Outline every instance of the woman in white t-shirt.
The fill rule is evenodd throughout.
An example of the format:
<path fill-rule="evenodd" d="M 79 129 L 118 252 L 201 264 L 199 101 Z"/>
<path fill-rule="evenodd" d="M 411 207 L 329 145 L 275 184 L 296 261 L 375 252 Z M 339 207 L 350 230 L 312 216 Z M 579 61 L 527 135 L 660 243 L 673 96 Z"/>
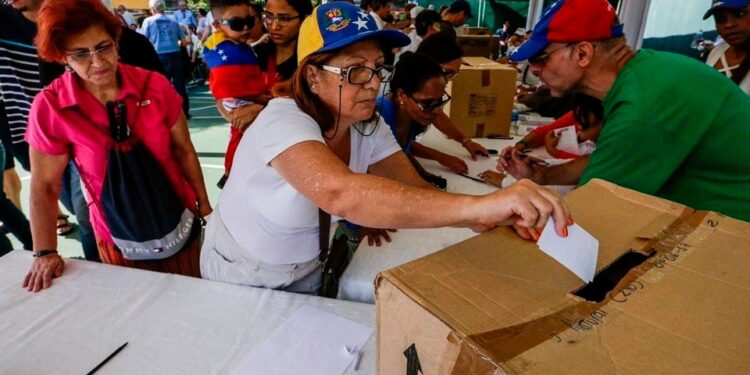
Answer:
<path fill-rule="evenodd" d="M 394 139 L 388 126 L 373 112 L 380 82 L 390 80 L 391 67 L 385 65 L 384 50 L 407 45 L 409 37 L 397 31 L 377 30 L 374 20 L 355 6 L 344 2 L 334 2 L 318 6 L 302 24 L 298 49 L 299 68 L 288 85 L 291 98 L 278 98 L 270 101 L 243 137 L 235 156 L 235 168 L 229 178 L 206 228 L 206 236 L 201 255 L 201 273 L 204 278 L 231 283 L 309 293 L 315 292 L 320 287 L 321 271 L 319 263 L 319 207 L 330 214 L 364 226 L 379 228 L 422 228 L 448 226 L 468 227 L 483 232 L 500 224 L 513 224 L 522 236 L 536 238 L 550 216 L 554 215 L 560 235 L 567 235 L 568 211 L 558 196 L 530 182 L 522 182 L 493 194 L 481 197 L 447 194 L 434 189 L 419 177 Z"/>
<path fill-rule="evenodd" d="M 743 91 L 750 95 L 750 60 L 748 56 L 750 52 L 750 0 L 741 0 L 730 3 L 717 2 L 705 13 L 704 20 L 713 15 L 719 35 L 725 40 L 726 44 L 717 45 L 711 51 L 705 63 L 714 67 L 740 86 Z"/>

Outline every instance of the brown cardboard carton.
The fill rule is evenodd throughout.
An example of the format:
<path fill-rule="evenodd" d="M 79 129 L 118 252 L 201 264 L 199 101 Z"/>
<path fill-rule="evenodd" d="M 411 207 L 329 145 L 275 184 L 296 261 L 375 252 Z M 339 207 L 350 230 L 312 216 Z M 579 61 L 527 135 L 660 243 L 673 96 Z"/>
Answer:
<path fill-rule="evenodd" d="M 511 115 L 514 97 L 517 72 L 514 68 L 506 66 L 485 58 L 477 57 L 465 57 L 460 71 L 449 84 L 447 90 L 452 97 L 444 109 L 455 125 L 459 129 L 468 137 L 485 137 L 490 134 L 503 135 L 509 135 Z"/>
<path fill-rule="evenodd" d="M 713 213 L 698 210 L 595 180 L 565 196 L 577 222 L 600 240 L 597 275 L 592 285 L 602 287 L 598 297 L 570 272 L 538 250 L 535 244 L 521 239 L 503 227 L 380 274 L 376 282 L 378 347 L 378 374 L 417 374 L 406 369 L 420 369 L 422 374 L 685 374 L 750 374 L 750 224 Z"/>
<path fill-rule="evenodd" d="M 465 27 L 464 30 L 464 34 L 462 35 L 489 35 L 491 34 L 489 28 L 485 27 Z"/>
<path fill-rule="evenodd" d="M 497 57 L 499 50 L 499 37 L 488 35 L 461 35 L 457 37 L 458 45 L 463 49 L 464 56 L 485 57 L 483 58 Z"/>

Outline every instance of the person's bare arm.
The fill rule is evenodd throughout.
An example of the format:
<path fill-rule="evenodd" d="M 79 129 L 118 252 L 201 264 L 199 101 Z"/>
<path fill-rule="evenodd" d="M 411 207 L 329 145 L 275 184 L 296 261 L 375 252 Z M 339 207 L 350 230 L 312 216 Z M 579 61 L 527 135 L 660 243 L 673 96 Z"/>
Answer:
<path fill-rule="evenodd" d="M 69 158 L 68 154 L 58 155 L 51 155 L 29 148 L 31 165 L 34 172 L 31 176 L 30 205 L 30 217 L 34 251 L 51 250 L 57 250 L 56 221 L 58 214 L 57 201 L 60 195 L 62 175 L 68 164 Z M 64 261 L 57 253 L 35 258 L 33 263 L 23 282 L 23 287 L 34 293 L 51 286 L 52 278 L 62 276 L 64 269 Z"/>
<path fill-rule="evenodd" d="M 509 146 L 504 149 L 501 153 L 498 164 L 498 170 L 506 172 L 518 180 L 524 179 L 528 179 L 540 185 L 576 185 L 589 163 L 590 155 L 583 156 L 566 163 L 548 167 L 539 166 L 534 164 L 531 159 L 522 156 L 518 150 Z"/>
<path fill-rule="evenodd" d="M 566 163 L 548 167 L 545 168 L 539 167 L 532 180 L 542 185 L 577 185 L 585 170 L 589 163 L 590 157 L 591 156 L 587 155 L 572 160 Z"/>
<path fill-rule="evenodd" d="M 468 166 L 462 159 L 439 151 L 416 142 L 414 142 L 412 146 L 412 153 L 414 156 L 437 161 L 442 165 L 450 169 L 452 172 L 462 174 L 468 173 Z"/>
<path fill-rule="evenodd" d="M 217 109 L 221 116 L 230 123 L 231 126 L 237 129 L 241 132 L 244 132 L 252 123 L 261 111 L 265 108 L 264 104 L 255 103 L 237 108 L 233 110 L 229 111 L 222 104 L 220 99 L 217 103 Z"/>
<path fill-rule="evenodd" d="M 567 235 L 568 210 L 558 195 L 529 181 L 522 181 L 510 187 L 485 196 L 470 196 L 445 193 L 435 190 L 414 187 L 375 175 L 354 173 L 330 151 L 326 145 L 315 141 L 306 141 L 295 145 L 284 151 L 270 162 L 271 166 L 298 191 L 326 212 L 364 226 L 376 228 L 425 228 L 449 226 L 469 227 L 476 231 L 484 231 L 502 224 L 533 228 L 543 228 L 549 218 L 554 216 L 558 234 Z"/>
<path fill-rule="evenodd" d="M 421 178 L 408 158 L 403 152 L 398 152 L 370 166 L 368 172 L 375 175 L 394 180 L 413 186 L 428 189 L 434 189 L 433 186 Z"/>
<path fill-rule="evenodd" d="M 210 214 L 212 210 L 207 194 L 201 168 L 198 159 L 197 154 L 190 138 L 186 118 L 181 114 L 177 122 L 170 130 L 172 150 L 188 182 L 195 191 L 198 205 L 198 215 L 203 218 Z"/>
<path fill-rule="evenodd" d="M 464 148 L 466 148 L 473 160 L 476 160 L 476 155 L 479 154 L 485 156 L 489 156 L 487 149 L 481 145 L 466 137 L 461 130 L 457 128 L 446 114 L 441 109 L 432 123 L 435 127 L 449 138 L 457 142 L 461 143 Z"/>

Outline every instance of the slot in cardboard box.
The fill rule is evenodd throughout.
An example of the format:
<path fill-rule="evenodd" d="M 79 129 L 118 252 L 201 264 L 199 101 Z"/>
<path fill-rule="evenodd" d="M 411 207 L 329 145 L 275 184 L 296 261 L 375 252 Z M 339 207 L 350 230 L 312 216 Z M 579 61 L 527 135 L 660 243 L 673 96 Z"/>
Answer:
<path fill-rule="evenodd" d="M 485 137 L 489 135 L 509 135 L 510 123 L 515 91 L 515 83 L 518 73 L 514 68 L 500 64 L 488 59 L 479 57 L 464 57 L 462 66 L 460 71 L 448 85 L 447 92 L 452 96 L 452 100 L 446 104 L 444 109 L 456 127 L 469 137 Z"/>
<path fill-rule="evenodd" d="M 596 279 L 588 286 L 529 242 L 518 238 L 509 228 L 500 228 L 380 274 L 376 280 L 378 351 L 378 374 L 409 374 L 407 368 L 420 369 L 422 374 L 685 374 L 750 374 L 750 223 L 687 207 L 595 179 L 565 197 L 577 222 L 600 240 Z"/>

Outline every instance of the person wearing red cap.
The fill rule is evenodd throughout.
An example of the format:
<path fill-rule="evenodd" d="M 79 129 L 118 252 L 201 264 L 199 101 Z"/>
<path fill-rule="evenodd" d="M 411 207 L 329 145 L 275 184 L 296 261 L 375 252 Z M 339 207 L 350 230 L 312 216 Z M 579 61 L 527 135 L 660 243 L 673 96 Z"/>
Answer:
<path fill-rule="evenodd" d="M 750 0 L 713 0 L 711 8 L 704 15 L 703 20 L 714 17 L 716 28 L 719 34 L 727 43 L 718 45 L 712 49 L 705 63 L 714 67 L 740 86 L 743 91 L 750 95 L 750 59 L 748 55 L 750 48 Z"/>
<path fill-rule="evenodd" d="M 750 220 L 750 157 L 745 141 L 750 137 L 750 98 L 736 85 L 708 66 L 693 59 L 671 53 L 643 50 L 636 53 L 628 47 L 614 9 L 606 0 L 560 0 L 546 9 L 529 39 L 510 56 L 514 61 L 528 60 L 533 73 L 558 96 L 571 92 L 581 92 L 602 100 L 604 109 L 604 119 L 596 150 L 590 157 L 577 159 L 567 164 L 547 168 L 531 166 L 522 159 L 517 149 L 508 148 L 503 151 L 498 167 L 517 178 L 529 178 L 540 184 L 584 184 L 594 178 L 604 179 L 629 188 L 682 203 L 697 209 L 717 211 L 742 220 Z"/>

